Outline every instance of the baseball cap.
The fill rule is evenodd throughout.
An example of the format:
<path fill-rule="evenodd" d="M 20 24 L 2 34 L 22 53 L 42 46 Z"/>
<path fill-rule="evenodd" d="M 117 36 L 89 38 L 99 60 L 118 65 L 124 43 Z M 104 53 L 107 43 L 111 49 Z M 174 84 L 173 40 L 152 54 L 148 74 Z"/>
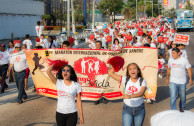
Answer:
<path fill-rule="evenodd" d="M 16 43 L 14 47 L 17 48 L 17 47 L 20 48 L 22 46 L 18 43 Z"/>

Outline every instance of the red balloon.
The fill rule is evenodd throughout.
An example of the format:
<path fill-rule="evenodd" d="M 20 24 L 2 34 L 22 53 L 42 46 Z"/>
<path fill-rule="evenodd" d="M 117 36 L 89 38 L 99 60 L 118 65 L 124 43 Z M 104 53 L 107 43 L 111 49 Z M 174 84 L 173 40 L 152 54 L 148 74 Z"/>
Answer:
<path fill-rule="evenodd" d="M 90 35 L 89 40 L 92 41 L 93 40 L 95 36 L 94 35 Z"/>
<path fill-rule="evenodd" d="M 38 36 L 35 40 L 36 42 L 40 42 L 40 38 Z"/>
<path fill-rule="evenodd" d="M 152 35 L 152 31 L 149 31 L 148 34 L 150 37 Z"/>
<path fill-rule="evenodd" d="M 170 32 L 175 33 L 175 30 L 173 29 L 170 30 L 172 31 Z"/>
<path fill-rule="evenodd" d="M 132 26 L 127 26 L 128 29 L 132 28 L 130 27 Z"/>
<path fill-rule="evenodd" d="M 110 36 L 111 35 L 107 36 L 106 41 L 107 39 L 107 43 L 108 43 L 112 41 L 112 37 Z"/>
<path fill-rule="evenodd" d="M 160 35 L 157 39 L 157 40 L 159 43 L 163 43 L 164 42 L 164 38 L 161 36 Z"/>
<path fill-rule="evenodd" d="M 121 22 L 119 21 L 118 20 L 117 25 L 120 25 Z"/>
<path fill-rule="evenodd" d="M 125 38 L 130 41 L 134 38 L 133 37 L 132 35 L 126 35 Z"/>
<path fill-rule="evenodd" d="M 135 24 L 135 27 L 138 27 L 138 24 Z"/>
<path fill-rule="evenodd" d="M 143 35 L 143 31 L 142 30 L 138 30 L 138 35 L 141 35 L 139 36 Z"/>

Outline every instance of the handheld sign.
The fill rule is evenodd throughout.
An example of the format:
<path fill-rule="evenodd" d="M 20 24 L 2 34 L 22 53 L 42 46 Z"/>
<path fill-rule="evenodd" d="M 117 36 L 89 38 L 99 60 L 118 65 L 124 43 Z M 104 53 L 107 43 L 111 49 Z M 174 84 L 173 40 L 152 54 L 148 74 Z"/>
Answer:
<path fill-rule="evenodd" d="M 179 34 L 175 33 L 174 39 L 174 43 L 179 44 L 189 45 L 189 40 L 190 36 L 188 35 Z"/>

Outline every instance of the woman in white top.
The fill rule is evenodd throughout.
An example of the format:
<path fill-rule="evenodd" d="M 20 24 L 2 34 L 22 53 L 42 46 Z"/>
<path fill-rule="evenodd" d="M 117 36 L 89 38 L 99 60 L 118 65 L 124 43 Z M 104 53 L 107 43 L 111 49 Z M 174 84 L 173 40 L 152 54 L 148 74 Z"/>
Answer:
<path fill-rule="evenodd" d="M 117 50 L 121 50 L 122 46 L 122 45 L 117 38 L 115 38 L 111 47 L 111 50 L 116 51 Z"/>
<path fill-rule="evenodd" d="M 79 83 L 77 83 L 77 76 L 73 68 L 69 65 L 65 65 L 60 69 L 55 77 L 51 72 L 53 68 L 53 65 L 52 65 L 48 68 L 47 73 L 52 82 L 57 85 L 56 86 L 58 95 L 58 101 L 57 106 L 56 117 L 57 125 L 60 126 L 76 126 L 77 122 L 77 110 L 75 102 L 75 97 L 77 97 L 77 103 L 80 114 L 80 124 L 82 125 L 84 122 L 82 105 L 81 98 L 81 87 Z"/>
<path fill-rule="evenodd" d="M 46 48 L 57 48 L 58 46 L 56 42 L 54 40 L 53 42 L 53 37 L 52 36 L 48 36 L 48 40 L 47 38 L 48 41 L 46 43 Z"/>
<path fill-rule="evenodd" d="M 10 42 L 9 40 L 9 48 L 8 46 L 7 51 L 10 53 L 8 54 L 13 54 L 15 49 L 14 46 L 12 39 Z"/>
<path fill-rule="evenodd" d="M 127 66 L 127 71 L 126 76 L 121 76 L 114 73 L 114 68 L 111 69 L 108 73 L 112 78 L 122 83 L 122 84 L 125 88 L 124 89 L 123 97 L 124 101 L 123 111 L 122 114 L 122 118 L 123 126 L 132 126 L 133 123 L 133 121 L 135 126 L 142 126 L 145 116 L 145 110 L 143 96 L 147 86 L 146 82 L 142 77 L 141 71 L 139 67 L 136 63 L 132 63 Z"/>

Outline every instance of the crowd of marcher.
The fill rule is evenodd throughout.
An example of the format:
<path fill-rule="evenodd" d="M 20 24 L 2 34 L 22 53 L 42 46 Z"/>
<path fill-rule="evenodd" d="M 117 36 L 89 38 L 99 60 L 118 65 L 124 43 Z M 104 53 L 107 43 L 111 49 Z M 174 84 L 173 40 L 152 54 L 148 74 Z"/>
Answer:
<path fill-rule="evenodd" d="M 108 25 L 103 25 L 104 28 L 100 30 L 95 27 L 92 32 L 89 38 L 87 38 L 88 48 L 91 49 L 106 49 L 114 51 L 118 51 L 125 47 L 155 48 L 158 50 L 158 77 L 163 78 L 166 74 L 166 85 L 169 85 L 170 101 L 170 106 L 172 110 L 176 110 L 176 101 L 178 96 L 180 99 L 179 111 L 184 112 L 186 101 L 186 85 L 187 83 L 186 70 L 188 71 L 190 87 L 192 84 L 192 75 L 191 66 L 188 60 L 187 51 L 186 53 L 185 45 L 181 44 L 175 44 L 174 39 L 175 31 L 168 22 L 159 18 L 145 18 L 143 17 L 136 21 L 131 21 L 121 20 Z M 33 45 L 29 35 L 27 34 L 23 42 L 13 41 L 9 41 L 9 45 L 6 49 L 5 44 L 0 44 L 0 73 L 1 93 L 4 93 L 8 87 L 9 77 L 12 75 L 18 89 L 18 103 L 21 104 L 27 97 L 25 90 L 29 90 L 27 86 L 29 73 L 30 73 L 26 59 L 26 57 L 22 50 L 29 49 L 33 49 Z M 123 126 L 132 126 L 132 122 L 136 126 L 142 126 L 145 116 L 145 109 L 143 96 L 147 85 L 146 81 L 143 77 L 139 66 L 135 63 L 130 63 L 127 68 L 127 75 L 118 75 L 114 73 L 114 68 L 111 68 L 108 73 L 112 78 L 122 83 L 125 88 L 123 96 L 124 102 L 123 110 L 122 114 Z M 77 102 L 80 113 L 80 123 L 84 124 L 83 111 L 81 101 L 81 88 L 74 70 L 70 65 L 66 65 L 61 68 L 55 77 L 51 72 L 53 66 L 49 67 L 47 73 L 49 77 L 56 85 L 57 91 L 69 92 L 68 97 L 58 94 L 58 102 L 56 116 L 58 126 L 75 126 L 77 122 L 77 109 L 75 103 L 75 98 L 77 95 Z M 70 37 L 65 41 L 61 43 L 57 43 L 55 36 L 51 36 L 45 37 L 42 31 L 46 22 L 42 20 L 37 22 L 36 30 L 37 34 L 34 49 L 62 48 L 66 49 L 71 48 L 77 48 L 74 44 L 74 38 Z M 136 93 L 129 93 L 127 90 L 131 85 L 138 89 Z M 107 103 L 107 101 L 104 97 L 102 102 Z M 99 100 L 94 103 L 99 104 Z M 35 71 L 31 71 L 32 75 Z M 168 71 L 165 73 L 165 68 Z"/>

